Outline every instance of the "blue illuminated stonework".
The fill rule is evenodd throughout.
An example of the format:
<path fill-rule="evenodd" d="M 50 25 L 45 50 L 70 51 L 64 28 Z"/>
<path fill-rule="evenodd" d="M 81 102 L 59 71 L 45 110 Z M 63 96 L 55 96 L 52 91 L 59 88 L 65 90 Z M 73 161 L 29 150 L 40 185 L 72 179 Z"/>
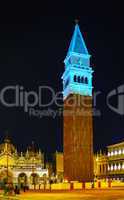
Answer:
<path fill-rule="evenodd" d="M 75 28 L 70 45 L 67 55 L 64 61 L 65 65 L 65 72 L 64 72 L 62 77 L 63 81 L 63 93 L 64 99 L 71 94 L 78 94 L 88 96 L 92 96 L 92 75 L 93 71 L 91 67 L 90 66 L 90 54 L 89 54 L 86 46 L 84 41 L 78 24 L 77 25 L 76 23 Z"/>

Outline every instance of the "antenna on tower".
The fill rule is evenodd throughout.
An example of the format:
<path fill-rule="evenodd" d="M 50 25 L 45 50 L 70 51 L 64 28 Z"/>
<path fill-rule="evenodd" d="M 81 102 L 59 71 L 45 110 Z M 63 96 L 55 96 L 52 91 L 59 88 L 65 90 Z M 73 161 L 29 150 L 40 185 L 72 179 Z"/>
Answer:
<path fill-rule="evenodd" d="M 78 24 L 79 22 L 79 20 L 77 19 L 75 19 L 75 24 Z"/>
<path fill-rule="evenodd" d="M 5 132 L 5 135 L 4 142 L 8 142 L 7 143 L 10 141 L 9 132 L 7 129 Z"/>

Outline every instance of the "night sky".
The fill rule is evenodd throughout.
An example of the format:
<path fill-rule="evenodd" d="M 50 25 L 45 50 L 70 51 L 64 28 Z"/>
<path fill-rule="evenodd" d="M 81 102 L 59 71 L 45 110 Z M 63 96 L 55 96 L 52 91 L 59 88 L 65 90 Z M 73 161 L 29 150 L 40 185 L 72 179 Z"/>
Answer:
<path fill-rule="evenodd" d="M 83 34 L 88 50 L 92 57 L 91 61 L 94 72 L 94 76 L 93 81 L 94 91 L 101 91 L 102 93 L 97 100 L 97 105 L 96 109 L 101 111 L 101 117 L 94 117 L 94 149 L 95 151 L 106 146 L 106 145 L 121 141 L 124 139 L 124 115 L 120 115 L 110 110 L 106 104 L 106 95 L 112 90 L 123 84 L 124 84 L 124 61 L 123 57 L 124 47 L 124 20 L 123 15 L 121 12 L 121 6 L 113 5 L 84 4 L 81 0 L 79 4 L 61 5 L 55 4 L 55 6 L 49 4 L 45 7 L 38 5 L 15 6 L 17 8 L 3 7 L 0 19 L 0 90 L 6 86 L 11 85 L 19 85 L 24 87 L 28 91 L 32 90 L 37 91 L 38 87 L 44 85 L 51 86 L 56 91 L 62 91 L 62 84 L 61 77 L 64 70 L 64 66 L 63 61 L 66 55 L 75 25 L 74 20 L 78 18 L 81 31 Z M 0 103 L 0 140 L 1 142 L 7 130 L 15 145 L 16 144 L 20 149 L 25 150 L 27 145 L 28 145 L 33 141 L 44 151 L 48 152 L 61 151 L 62 149 L 62 117 L 57 117 L 54 119 L 51 117 L 44 117 L 40 119 L 34 116 L 30 117 L 29 114 L 24 112 L 23 108 L 16 107 L 12 108 L 7 108 Z M 117 100 L 117 96 L 115 96 L 111 103 L 116 106 Z M 54 104 L 49 109 L 58 109 Z M 11 93 L 6 97 L 11 101 Z M 45 93 L 44 99 L 50 95 L 46 94 Z"/>

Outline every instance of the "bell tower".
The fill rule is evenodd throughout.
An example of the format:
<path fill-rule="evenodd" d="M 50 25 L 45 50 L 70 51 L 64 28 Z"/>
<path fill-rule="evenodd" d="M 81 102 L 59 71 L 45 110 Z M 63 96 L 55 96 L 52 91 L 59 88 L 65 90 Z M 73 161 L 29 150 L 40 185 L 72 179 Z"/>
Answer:
<path fill-rule="evenodd" d="M 64 61 L 65 65 L 65 70 L 62 77 L 63 81 L 63 88 L 64 108 L 63 112 L 64 128 L 64 177 L 70 181 L 79 181 L 84 182 L 93 180 L 93 140 L 92 117 L 92 75 L 93 71 L 90 65 L 90 54 L 89 54 L 83 38 L 78 24 L 75 24 L 75 28 L 67 55 Z"/>

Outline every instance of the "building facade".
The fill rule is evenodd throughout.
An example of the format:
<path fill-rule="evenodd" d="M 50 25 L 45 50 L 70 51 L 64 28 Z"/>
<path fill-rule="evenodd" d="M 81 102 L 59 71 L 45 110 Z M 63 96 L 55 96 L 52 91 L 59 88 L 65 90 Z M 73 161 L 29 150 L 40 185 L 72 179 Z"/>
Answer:
<path fill-rule="evenodd" d="M 116 144 L 107 146 L 107 150 L 106 153 L 101 153 L 101 152 L 94 156 L 94 173 L 96 178 L 101 179 L 115 179 L 124 180 L 124 142 L 121 142 Z"/>
<path fill-rule="evenodd" d="M 40 150 L 36 150 L 34 144 L 33 144 L 29 147 L 25 153 L 18 153 L 16 147 L 11 143 L 10 139 L 6 138 L 5 138 L 2 144 L 0 144 L 0 181 L 5 180 L 3 179 L 7 178 L 11 181 L 16 184 L 20 184 L 21 186 L 26 185 L 28 186 L 32 184 L 38 184 L 43 178 L 48 176 L 48 170 L 46 169 L 44 169 L 44 155 Z"/>
<path fill-rule="evenodd" d="M 124 181 L 124 142 L 122 142 L 120 143 L 108 146 L 107 150 L 108 148 L 108 177 L 114 179 L 123 179 Z"/>
<path fill-rule="evenodd" d="M 70 181 L 74 181 L 75 180 L 83 182 L 89 181 L 93 181 L 93 139 L 92 106 L 92 75 L 93 71 L 90 65 L 90 56 L 87 49 L 84 41 L 78 24 L 76 24 L 72 39 L 70 45 L 67 55 L 64 61 L 65 65 L 65 70 L 62 77 L 63 81 L 63 86 L 64 108 L 63 114 L 64 122 L 64 178 Z"/>
<path fill-rule="evenodd" d="M 26 185 L 29 186 L 34 185 L 38 185 L 44 182 L 44 180 L 49 180 L 52 178 L 54 182 L 62 182 L 64 178 L 64 156 L 63 152 L 56 152 L 53 156 L 53 161 L 49 163 L 49 166 L 45 162 L 46 167 L 44 169 L 44 154 L 39 150 L 37 150 L 33 144 L 29 147 L 28 147 L 26 152 L 24 153 L 18 153 L 17 149 L 16 148 L 8 138 L 5 138 L 2 144 L 0 144 L 0 182 L 6 178 L 8 177 L 9 180 L 16 184 L 20 184 L 20 186 Z M 100 153 L 94 154 L 94 180 L 101 179 L 109 179 L 120 180 L 124 181 L 124 142 L 123 142 L 112 145 L 109 145 L 104 153 L 102 151 L 98 152 Z"/>
<path fill-rule="evenodd" d="M 101 150 L 99 154 L 98 152 L 95 156 L 94 154 L 94 175 L 95 179 L 106 179 L 108 174 L 108 157 L 106 153 L 102 153 L 102 152 Z"/>

